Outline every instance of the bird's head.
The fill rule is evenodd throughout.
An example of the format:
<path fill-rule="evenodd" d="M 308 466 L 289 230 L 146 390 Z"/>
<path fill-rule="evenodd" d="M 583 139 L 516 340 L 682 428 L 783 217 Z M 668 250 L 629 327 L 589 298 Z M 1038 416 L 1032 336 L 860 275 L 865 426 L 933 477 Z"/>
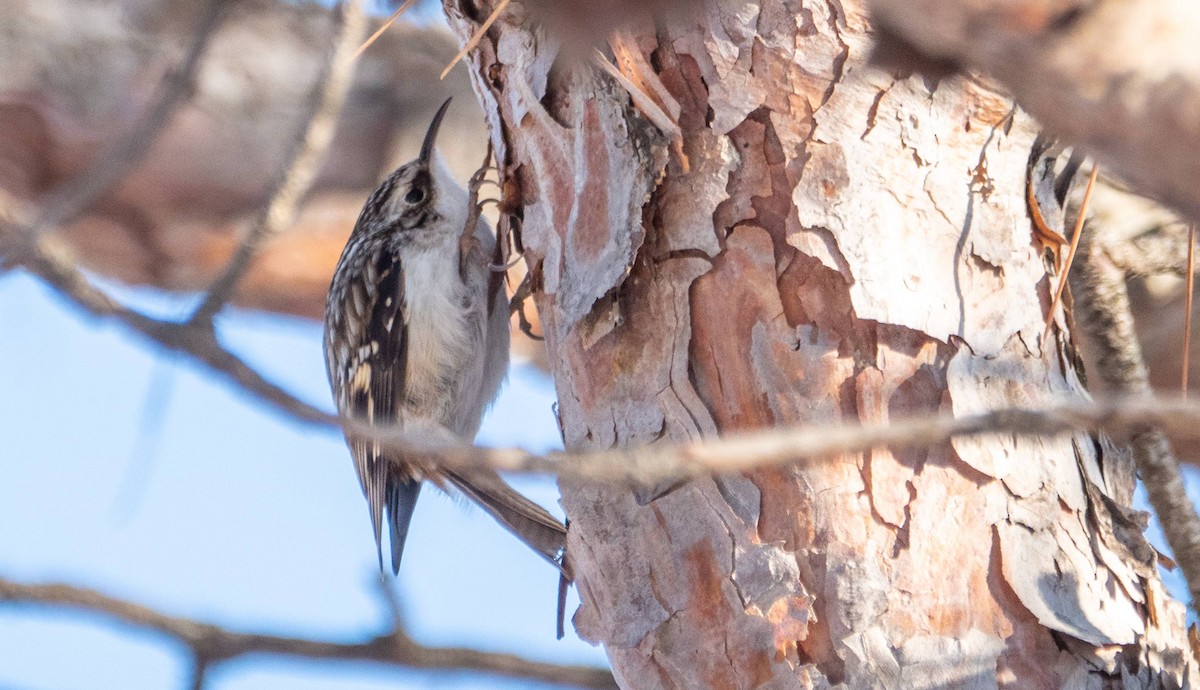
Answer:
<path fill-rule="evenodd" d="M 450 102 L 448 98 L 437 111 L 427 131 L 417 158 L 399 168 L 386 178 L 367 200 L 356 224 L 355 232 L 405 232 L 421 229 L 434 231 L 442 227 L 459 233 L 465 221 L 467 198 L 465 189 L 455 181 L 436 153 L 436 137 Z"/>

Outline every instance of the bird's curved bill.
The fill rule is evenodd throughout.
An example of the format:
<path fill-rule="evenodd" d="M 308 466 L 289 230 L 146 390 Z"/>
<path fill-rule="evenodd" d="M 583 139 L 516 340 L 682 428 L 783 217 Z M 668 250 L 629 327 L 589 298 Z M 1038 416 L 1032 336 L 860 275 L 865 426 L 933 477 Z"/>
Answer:
<path fill-rule="evenodd" d="M 447 98 L 437 111 L 426 133 L 420 152 L 418 160 L 424 164 L 428 164 L 431 160 L 438 132 L 442 121 L 452 99 L 453 98 Z"/>

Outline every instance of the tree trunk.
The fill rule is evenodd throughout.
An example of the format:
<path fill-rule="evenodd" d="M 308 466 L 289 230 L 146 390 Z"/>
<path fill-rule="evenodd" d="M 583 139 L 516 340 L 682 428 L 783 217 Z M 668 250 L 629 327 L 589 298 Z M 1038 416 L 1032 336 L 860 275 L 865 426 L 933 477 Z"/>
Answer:
<path fill-rule="evenodd" d="M 520 5 L 509 6 L 471 54 L 468 65 L 517 211 L 559 395 L 559 417 L 568 449 L 690 441 L 741 430 L 948 412 L 960 414 L 1086 395 L 1063 319 L 1048 342 L 1040 339 L 1052 283 L 1024 205 L 1025 171 L 1037 125 L 981 78 L 891 74 L 866 66 L 871 34 L 862 4 L 764 1 L 711 3 L 689 20 L 631 31 L 638 49 L 618 66 L 669 115 L 671 98 L 655 95 L 657 79 L 679 104 L 680 147 L 655 126 L 620 84 L 589 60 L 567 60 Z M 606 646 L 618 680 L 629 688 L 772 687 L 1173 687 L 1198 681 L 1184 631 L 1184 608 L 1165 596 L 1139 516 L 1129 509 L 1134 482 L 1130 459 L 1101 434 L 1032 440 L 997 435 L 917 450 L 873 452 L 641 492 L 580 482 L 562 483 L 581 605 L 573 620 L 581 636 Z M 447 2 L 451 25 L 464 43 L 490 13 L 491 5 Z"/>

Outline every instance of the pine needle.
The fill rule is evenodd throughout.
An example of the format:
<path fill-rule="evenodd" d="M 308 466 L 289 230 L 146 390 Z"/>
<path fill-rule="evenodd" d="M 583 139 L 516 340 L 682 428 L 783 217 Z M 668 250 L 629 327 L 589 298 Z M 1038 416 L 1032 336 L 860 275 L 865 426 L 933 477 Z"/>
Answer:
<path fill-rule="evenodd" d="M 1181 380 L 1182 395 L 1186 400 L 1188 393 L 1190 340 L 1193 305 L 1195 259 L 1195 246 L 1196 224 L 1189 226 L 1188 237 L 1187 271 L 1186 282 L 1185 314 L 1183 342 Z"/>
<path fill-rule="evenodd" d="M 1060 302 L 1067 283 L 1068 276 L 1075 257 L 1082 232 L 1088 206 L 1093 192 L 1099 169 L 1099 165 L 1094 163 L 1080 207 L 1066 262 L 1047 316 L 1042 340 L 1044 341 L 1048 338 L 1055 314 Z"/>
<path fill-rule="evenodd" d="M 380 27 L 377 31 L 372 34 L 355 52 L 355 58 L 357 58 L 385 32 L 408 9 L 415 4 L 416 0 L 406 0 Z"/>
<path fill-rule="evenodd" d="M 607 73 L 611 76 L 627 91 L 636 107 L 661 131 L 675 139 L 681 138 L 682 134 L 679 125 L 667 113 L 640 85 L 635 83 L 608 60 L 600 50 L 596 49 L 594 55 L 595 62 Z"/>
<path fill-rule="evenodd" d="M 455 65 L 471 50 L 477 45 L 487 31 L 492 25 L 507 6 L 511 0 L 500 0 L 489 16 L 466 44 L 446 67 L 442 72 L 438 79 L 444 79 Z"/>

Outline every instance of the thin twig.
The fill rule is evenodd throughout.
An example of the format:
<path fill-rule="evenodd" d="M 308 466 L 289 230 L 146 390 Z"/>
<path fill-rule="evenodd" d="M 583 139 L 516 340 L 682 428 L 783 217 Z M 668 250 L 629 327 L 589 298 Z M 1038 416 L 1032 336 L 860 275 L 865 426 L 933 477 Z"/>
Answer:
<path fill-rule="evenodd" d="M 1081 203 L 1072 238 L 1068 255 L 1047 315 L 1042 340 L 1045 341 L 1049 336 L 1057 309 L 1068 281 L 1068 277 L 1077 252 L 1086 216 L 1087 209 L 1091 199 L 1099 169 L 1098 164 L 1093 164 L 1083 199 Z"/>
<path fill-rule="evenodd" d="M 167 412 L 176 380 L 173 356 L 167 355 L 155 360 L 149 376 L 149 382 L 143 398 L 137 437 L 119 481 L 116 492 L 109 509 L 110 516 L 124 521 L 137 512 L 142 502 L 153 471 L 158 450 L 168 416 Z"/>
<path fill-rule="evenodd" d="M 269 201 L 262 207 L 251 228 L 228 263 L 223 274 L 214 282 L 190 319 L 197 323 L 209 322 L 231 297 L 238 283 L 249 268 L 253 257 L 268 239 L 290 226 L 295 220 L 299 203 L 313 182 L 333 136 L 338 117 L 353 79 L 355 60 L 354 46 L 358 44 L 365 28 L 365 17 L 359 0 L 344 0 L 335 14 L 337 30 L 312 99 L 313 105 L 300 136 L 296 138 L 286 164 L 278 174 L 269 195 Z"/>
<path fill-rule="evenodd" d="M 1008 433 L 1036 436 L 1099 428 L 1123 434 L 1152 424 L 1182 438 L 1200 438 L 1200 403 L 1142 397 L 1090 402 L 1077 401 L 1036 409 L 1011 408 L 965 417 L 936 416 L 894 421 L 886 425 L 820 424 L 792 429 L 777 429 L 683 445 L 659 444 L 648 447 L 598 452 L 537 454 L 517 449 L 489 449 L 473 447 L 449 439 L 449 435 L 409 430 L 372 428 L 330 415 L 296 398 L 266 380 L 238 358 L 222 348 L 209 329 L 154 320 L 123 307 L 90 285 L 72 265 L 59 263 L 47 252 L 29 267 L 91 315 L 113 319 L 162 346 L 185 355 L 297 420 L 328 428 L 349 429 L 355 433 L 378 438 L 402 456 L 413 453 L 423 454 L 430 461 L 465 471 L 482 468 L 521 473 L 545 473 L 603 481 L 615 481 L 649 485 L 711 474 L 732 473 L 864 452 L 875 447 L 925 447 L 957 437 L 994 433 Z"/>
<path fill-rule="evenodd" d="M 1200 438 L 1200 404 L 1140 397 L 1091 402 L 1076 401 L 1039 409 L 1008 409 L 958 418 L 942 416 L 894 421 L 887 425 L 823 424 L 800 428 L 773 430 L 684 445 L 659 444 L 651 447 L 590 453 L 540 455 L 516 449 L 483 449 L 448 441 L 446 435 L 407 430 L 370 428 L 325 413 L 263 379 L 257 372 L 221 346 L 209 329 L 154 320 L 125 308 L 91 286 L 75 267 L 56 259 L 54 253 L 41 251 L 29 268 L 89 313 L 116 321 L 159 344 L 206 366 L 220 377 L 238 385 L 293 418 L 327 428 L 351 429 L 354 433 L 373 436 L 401 452 L 428 454 L 428 462 L 437 462 L 466 471 L 486 467 L 503 471 L 556 474 L 605 481 L 622 481 L 653 485 L 666 479 L 682 479 L 706 474 L 734 472 L 862 452 L 877 446 L 929 446 L 955 437 L 993 433 L 1040 435 L 1099 428 L 1122 433 L 1148 425 L 1157 425 L 1183 438 Z"/>
<path fill-rule="evenodd" d="M 363 42 L 355 52 L 353 57 L 358 58 L 381 36 L 389 29 L 402 14 L 415 4 L 416 0 L 406 0 L 367 40 Z"/>
<path fill-rule="evenodd" d="M 520 449 L 491 449 L 466 445 L 447 431 L 430 428 L 420 430 L 382 429 L 343 419 L 342 426 L 354 434 L 378 440 L 398 457 L 417 454 L 437 465 L 465 473 L 485 468 L 503 472 L 549 474 L 604 483 L 637 486 L 650 486 L 714 475 L 740 473 L 768 467 L 786 466 L 860 454 L 877 447 L 902 448 L 927 448 L 956 438 L 993 434 L 1007 434 L 1034 437 L 1100 429 L 1121 435 L 1134 434 L 1149 426 L 1157 426 L 1182 438 L 1200 438 L 1200 403 L 1138 396 L 1099 401 L 1072 401 L 1033 409 L 1008 408 L 967 416 L 938 415 L 897 420 L 884 424 L 824 423 L 800 427 L 746 433 L 684 444 L 666 444 L 588 452 L 534 453 Z"/>
<path fill-rule="evenodd" d="M 684 445 L 659 444 L 651 447 L 590 453 L 540 455 L 514 449 L 482 449 L 447 441 L 444 434 L 369 428 L 324 412 L 280 389 L 223 347 L 208 327 L 159 321 L 126 308 L 90 284 L 80 271 L 49 245 L 48 238 L 39 238 L 26 266 L 88 313 L 115 321 L 170 350 L 185 355 L 297 420 L 377 437 L 400 453 L 426 453 L 428 460 L 466 471 L 485 467 L 503 471 L 556 474 L 602 481 L 620 481 L 648 485 L 716 473 L 730 473 L 863 452 L 877 446 L 927 446 L 960 436 L 999 433 L 1042 435 L 1097 428 L 1123 433 L 1154 425 L 1182 438 L 1200 438 L 1200 404 L 1142 397 L 1093 402 L 1074 401 L 1040 409 L 1008 409 L 959 418 L 941 416 L 895 421 L 887 425 L 821 424 L 803 428 L 772 430 Z"/>
<path fill-rule="evenodd" d="M 1190 346 L 1193 306 L 1195 259 L 1195 241 L 1196 227 L 1194 223 L 1189 225 L 1188 236 L 1187 266 L 1184 328 L 1181 373 L 1181 382 L 1182 396 L 1186 399 L 1188 392 Z"/>
<path fill-rule="evenodd" d="M 505 676 L 527 682 L 550 683 L 588 688 L 616 688 L 610 672 L 601 668 L 581 666 L 563 666 L 526 659 L 518 656 L 457 647 L 428 647 L 415 642 L 398 628 L 363 640 L 339 642 L 261 634 L 240 633 L 218 626 L 167 615 L 141 605 L 107 596 L 92 590 L 61 584 L 29 585 L 0 578 L 0 600 L 15 604 L 34 604 L 92 612 L 117 623 L 154 631 L 181 642 L 192 651 L 195 661 L 193 688 L 202 683 L 205 671 L 214 664 L 250 655 L 264 655 L 312 660 L 336 660 L 352 662 L 372 662 L 392 667 L 455 671 L 471 671 Z"/>
<path fill-rule="evenodd" d="M 384 573 L 380 572 L 372 579 L 388 614 L 391 624 L 390 628 L 393 633 L 397 631 L 403 632 L 406 628 L 405 618 L 401 601 L 389 582 L 390 578 Z"/>
<path fill-rule="evenodd" d="M 23 204 L 5 203 L 0 224 L 0 245 L 10 249 L 5 262 L 23 266 L 52 286 L 78 306 L 94 316 L 114 320 L 169 350 L 183 354 L 211 369 L 218 377 L 234 383 L 281 411 L 297 419 L 337 427 L 337 418 L 297 398 L 266 380 L 247 364 L 220 344 L 208 321 L 181 324 L 154 319 L 128 308 L 99 289 L 76 267 L 59 241 L 40 235 L 39 228 L 49 220 L 64 220 L 83 210 L 101 190 L 99 185 L 90 186 L 61 194 L 61 200 L 37 214 Z M 221 9 L 228 0 L 214 0 L 184 63 L 171 83 L 178 85 L 188 83 L 222 14 Z M 131 165 L 138 150 L 151 137 L 135 133 L 128 144 L 114 148 L 112 160 L 105 158 L 96 163 L 97 177 L 106 179 Z M 164 121 L 172 103 L 179 100 L 169 96 L 171 89 L 167 89 L 154 110 L 163 114 L 144 123 L 152 130 L 158 121 Z M 362 21 L 355 1 L 347 10 L 342 29 L 348 34 L 346 27 Z"/>
<path fill-rule="evenodd" d="M 680 127 L 654 99 L 609 61 L 607 57 L 597 48 L 593 56 L 594 61 L 600 67 L 624 88 L 639 111 L 661 131 L 673 139 L 680 139 L 682 135 Z"/>
<path fill-rule="evenodd" d="M 299 399 L 265 379 L 241 359 L 223 347 L 208 324 L 183 324 L 158 320 L 127 308 L 96 287 L 47 238 L 39 238 L 26 253 L 24 266 L 57 290 L 77 306 L 93 316 L 113 320 L 170 351 L 176 352 L 210 369 L 217 377 L 230 382 L 297 420 L 331 426 L 336 425 L 336 418 Z"/>
<path fill-rule="evenodd" d="M 23 228 L 25 242 L 49 228 L 68 223 L 87 210 L 98 197 L 119 182 L 145 154 L 176 110 L 192 92 L 199 66 L 211 43 L 213 37 L 226 16 L 231 0 L 210 0 L 203 9 L 199 23 L 192 35 L 192 41 L 179 65 L 164 78 L 151 106 L 126 136 L 97 158 L 95 163 L 47 195 L 39 216 Z"/>
<path fill-rule="evenodd" d="M 666 444 L 592 452 L 538 454 L 518 449 L 485 449 L 455 444 L 444 436 L 417 436 L 398 431 L 375 430 L 375 435 L 387 446 L 412 452 L 431 453 L 438 464 L 465 472 L 483 467 L 511 473 L 542 473 L 601 482 L 643 486 L 721 474 L 731 474 L 859 454 L 877 447 L 902 448 L 925 448 L 957 438 L 999 433 L 1033 437 L 1099 429 L 1123 436 L 1153 424 L 1183 438 L 1200 438 L 1200 405 L 1185 401 L 1138 397 L 1095 402 L 1075 401 L 1035 409 L 1009 408 L 961 417 L 940 415 L 891 421 L 885 424 L 832 423 L 741 434 L 694 443 Z"/>
<path fill-rule="evenodd" d="M 440 74 L 439 79 L 445 79 L 451 70 L 470 50 L 474 48 L 508 5 L 511 0 L 500 0 L 496 5 L 492 12 L 476 32 L 472 35 L 470 39 L 455 56 Z"/>
<path fill-rule="evenodd" d="M 272 384 L 221 345 L 209 328 L 158 321 L 127 309 L 90 285 L 77 269 L 38 243 L 39 251 L 27 266 L 83 309 L 96 316 L 112 319 L 166 348 L 185 355 L 297 420 L 379 438 L 403 456 L 407 453 L 428 454 L 428 460 L 466 471 L 485 467 L 509 472 L 548 473 L 604 481 L 620 481 L 647 485 L 716 473 L 730 473 L 862 452 L 877 446 L 929 446 L 955 437 L 994 433 L 1042 435 L 1097 428 L 1123 433 L 1153 424 L 1183 438 L 1200 438 L 1200 404 L 1143 397 L 1091 402 L 1076 401 L 1038 409 L 1007 409 L 958 418 L 940 416 L 894 421 L 886 425 L 822 424 L 792 429 L 771 430 L 684 445 L 657 444 L 651 447 L 588 453 L 541 455 L 515 449 L 482 449 L 447 440 L 447 435 L 369 427 L 325 413 Z"/>
<path fill-rule="evenodd" d="M 197 656 L 192 662 L 191 671 L 191 675 L 187 686 L 189 690 L 203 690 L 205 686 L 209 666 L 209 662 Z"/>

